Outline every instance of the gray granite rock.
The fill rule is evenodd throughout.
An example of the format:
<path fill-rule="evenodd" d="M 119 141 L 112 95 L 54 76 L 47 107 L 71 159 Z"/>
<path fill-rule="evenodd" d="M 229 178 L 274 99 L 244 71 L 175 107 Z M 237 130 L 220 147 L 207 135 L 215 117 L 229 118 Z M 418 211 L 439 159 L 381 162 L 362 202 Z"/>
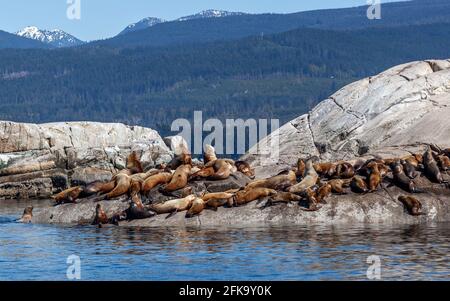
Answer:
<path fill-rule="evenodd" d="M 0 198 L 13 198 L 17 195 L 33 198 L 37 196 L 50 195 L 71 185 L 85 184 L 97 180 L 109 180 L 113 174 L 126 166 L 126 157 L 134 150 L 140 155 L 143 167 L 147 169 L 157 164 L 170 161 L 173 155 L 157 132 L 151 129 L 136 126 L 132 127 L 123 124 L 86 122 L 54 123 L 38 125 L 0 121 L 0 182 L 3 186 L 0 190 Z M 55 181 L 52 177 L 42 176 L 39 172 L 51 171 L 57 169 L 59 174 L 64 173 L 66 181 Z M 15 175 L 23 175 L 18 177 L 11 177 Z M 50 185 L 48 179 L 52 180 Z"/>
<path fill-rule="evenodd" d="M 387 153 L 394 155 L 418 149 L 423 150 L 425 144 L 432 143 L 446 147 L 450 147 L 450 62 L 445 60 L 429 60 L 409 63 L 394 67 L 373 77 L 366 78 L 348 85 L 320 103 L 307 114 L 299 117 L 288 123 L 261 141 L 242 157 L 255 167 L 258 177 L 266 177 L 294 164 L 299 157 L 318 155 L 323 161 L 355 158 L 362 155 L 371 156 Z M 267 160 L 263 153 L 273 153 L 274 147 L 265 141 L 276 138 L 279 142 L 277 159 Z"/>

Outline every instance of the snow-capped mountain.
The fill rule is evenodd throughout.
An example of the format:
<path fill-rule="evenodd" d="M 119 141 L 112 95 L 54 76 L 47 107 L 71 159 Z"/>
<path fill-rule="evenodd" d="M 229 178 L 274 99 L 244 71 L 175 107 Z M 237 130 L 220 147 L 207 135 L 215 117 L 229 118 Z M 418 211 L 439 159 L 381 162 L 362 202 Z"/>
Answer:
<path fill-rule="evenodd" d="M 34 26 L 29 26 L 17 32 L 16 35 L 27 38 L 37 40 L 44 43 L 48 44 L 54 47 L 66 47 L 77 46 L 83 44 L 84 42 L 69 34 L 63 31 L 58 29 L 52 30 L 42 30 Z"/>
<path fill-rule="evenodd" d="M 205 10 L 199 13 L 193 15 L 182 17 L 176 20 L 177 21 L 184 21 L 196 19 L 211 18 L 227 17 L 230 16 L 243 15 L 246 13 L 238 12 L 228 12 L 228 11 L 209 9 L 211 10 Z"/>
<path fill-rule="evenodd" d="M 199 13 L 192 15 L 179 18 L 173 21 L 173 22 L 207 18 L 214 18 L 225 17 L 230 16 L 245 15 L 245 13 L 237 12 L 228 12 L 228 11 L 209 9 L 211 10 L 205 10 Z M 139 22 L 131 24 L 128 26 L 121 32 L 118 34 L 120 35 L 131 32 L 148 28 L 161 23 L 170 22 L 159 18 L 150 17 L 140 20 Z"/>
<path fill-rule="evenodd" d="M 128 26 L 121 32 L 118 34 L 124 34 L 126 33 L 144 29 L 147 28 L 148 28 L 161 23 L 165 22 L 167 21 L 159 18 L 149 17 L 147 18 L 145 18 L 136 23 L 131 24 Z"/>

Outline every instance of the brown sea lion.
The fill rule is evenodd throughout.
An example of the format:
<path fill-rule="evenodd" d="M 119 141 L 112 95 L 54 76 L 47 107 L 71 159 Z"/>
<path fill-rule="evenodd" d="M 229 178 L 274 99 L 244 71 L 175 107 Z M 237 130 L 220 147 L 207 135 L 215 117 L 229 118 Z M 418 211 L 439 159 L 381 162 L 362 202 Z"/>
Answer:
<path fill-rule="evenodd" d="M 183 140 L 182 140 L 177 150 L 176 151 L 174 158 L 167 164 L 167 168 L 173 170 L 177 169 L 179 166 L 184 165 L 191 165 L 192 167 L 192 156 L 185 141 Z"/>
<path fill-rule="evenodd" d="M 99 225 L 99 227 L 104 224 L 108 224 L 109 222 L 109 220 L 100 203 L 96 205 L 96 210 L 95 217 L 92 223 L 92 225 Z"/>
<path fill-rule="evenodd" d="M 173 176 L 173 174 L 168 172 L 162 172 L 157 174 L 156 174 L 147 178 L 143 183 L 141 192 L 145 194 L 146 193 L 147 193 L 154 188 L 159 185 L 166 184 L 170 182 Z"/>
<path fill-rule="evenodd" d="M 331 177 L 336 173 L 336 164 L 334 163 L 329 162 L 326 162 L 322 163 L 314 163 L 313 166 L 316 172 L 322 176 Z"/>
<path fill-rule="evenodd" d="M 266 188 L 259 187 L 255 188 L 251 188 L 239 191 L 234 195 L 234 205 L 239 206 L 247 204 L 251 202 L 265 197 L 272 196 L 277 194 L 277 190 Z"/>
<path fill-rule="evenodd" d="M 235 193 L 236 192 L 240 190 L 234 190 L 231 192 L 224 192 L 208 193 L 204 194 L 201 198 L 205 202 L 206 208 L 208 208 L 212 209 L 216 211 L 218 207 L 221 207 L 227 205 L 228 207 L 232 207 L 233 205 L 233 197 Z"/>
<path fill-rule="evenodd" d="M 425 171 L 425 173 L 429 179 L 438 183 L 442 183 L 443 182 L 443 178 L 437 163 L 435 159 L 434 158 L 431 148 L 429 147 L 427 151 L 425 152 L 423 160 Z"/>
<path fill-rule="evenodd" d="M 170 214 L 167 218 L 178 212 L 184 211 L 188 210 L 191 206 L 193 202 L 197 197 L 195 195 L 191 195 L 184 198 L 171 200 L 167 201 L 163 203 L 151 204 L 148 208 L 158 214 L 163 214 L 170 213 Z"/>
<path fill-rule="evenodd" d="M 353 165 L 348 162 L 339 162 L 341 163 L 337 163 L 334 177 L 340 179 L 347 179 L 351 178 L 355 175 L 355 171 L 353 167 Z"/>
<path fill-rule="evenodd" d="M 415 182 L 409 177 L 406 175 L 403 169 L 403 165 L 398 160 L 397 162 L 392 164 L 393 178 L 394 184 L 395 184 L 399 187 L 407 191 L 412 193 L 416 193 L 421 192 L 416 186 Z"/>
<path fill-rule="evenodd" d="M 110 192 L 114 189 L 116 184 L 114 180 L 110 180 L 112 181 L 106 182 L 96 181 L 87 185 L 85 189 L 84 188 L 84 193 L 87 195 L 93 195 L 98 193 L 101 194 L 105 194 Z"/>
<path fill-rule="evenodd" d="M 445 155 L 439 155 L 438 157 L 438 161 L 439 165 L 443 171 L 447 172 L 450 168 L 450 158 Z"/>
<path fill-rule="evenodd" d="M 143 172 L 143 169 L 139 157 L 135 151 L 134 151 L 128 156 L 126 166 L 126 168 L 132 173 L 130 174 L 141 173 Z"/>
<path fill-rule="evenodd" d="M 399 196 L 398 200 L 403 203 L 403 204 L 409 213 L 410 214 L 414 216 L 425 215 L 425 213 L 421 212 L 422 208 L 422 205 L 420 201 L 415 198 L 411 196 Z"/>
<path fill-rule="evenodd" d="M 113 199 L 128 193 L 131 183 L 131 177 L 126 174 L 123 174 L 119 173 L 112 178 L 115 182 L 115 186 L 113 190 L 106 194 L 106 199 Z"/>
<path fill-rule="evenodd" d="M 63 191 L 51 197 L 55 202 L 56 205 L 58 205 L 66 203 L 76 203 L 78 198 L 80 197 L 80 195 L 84 190 L 84 188 L 80 186 L 76 186 Z"/>
<path fill-rule="evenodd" d="M 17 220 L 17 222 L 22 223 L 31 223 L 32 221 L 33 213 L 32 215 L 33 210 L 33 206 L 29 206 L 25 208 L 22 216 L 21 219 Z"/>
<path fill-rule="evenodd" d="M 197 215 L 201 214 L 201 213 L 205 208 L 206 205 L 204 201 L 200 198 L 196 198 L 193 202 L 191 206 L 187 212 L 185 216 L 187 218 L 191 218 Z"/>
<path fill-rule="evenodd" d="M 234 193 L 221 192 L 217 192 L 215 193 L 208 193 L 204 194 L 201 198 L 206 202 L 213 200 L 228 199 L 233 198 L 234 194 Z"/>
<path fill-rule="evenodd" d="M 376 162 L 372 162 L 367 166 L 368 168 L 369 173 L 368 184 L 369 192 L 373 192 L 377 190 L 380 185 L 381 185 L 382 179 L 380 172 L 378 168 L 378 164 Z"/>
<path fill-rule="evenodd" d="M 303 199 L 300 196 L 292 193 L 286 192 L 278 192 L 275 195 L 270 197 L 262 208 L 263 209 L 268 207 L 271 206 L 284 203 L 297 202 L 299 202 Z"/>
<path fill-rule="evenodd" d="M 220 159 L 208 162 L 201 170 L 191 175 L 189 179 L 203 178 L 207 178 L 213 180 L 221 180 L 226 179 L 233 173 L 237 171 L 233 161 L 226 159 Z"/>
<path fill-rule="evenodd" d="M 243 161 L 236 161 L 235 164 L 237 170 L 252 179 L 256 178 L 255 177 L 255 173 L 254 170 L 247 162 Z"/>
<path fill-rule="evenodd" d="M 191 170 L 191 165 L 185 164 L 187 165 L 182 165 L 178 167 L 172 177 L 171 181 L 161 189 L 164 191 L 167 192 L 172 192 L 179 189 L 186 187 Z"/>
<path fill-rule="evenodd" d="M 349 187 L 351 183 L 352 179 L 333 179 L 328 182 L 328 184 L 330 184 L 332 188 L 332 192 L 339 194 L 345 194 L 345 192 L 344 188 Z"/>
<path fill-rule="evenodd" d="M 316 211 L 320 209 L 322 207 L 318 205 L 320 203 L 318 199 L 317 198 L 316 189 L 315 191 L 314 187 L 307 187 L 302 193 L 302 194 L 308 203 L 308 207 L 306 208 L 301 208 L 301 210 L 306 211 Z"/>
<path fill-rule="evenodd" d="M 279 190 L 283 190 L 289 187 L 290 187 L 296 183 L 296 176 L 294 171 L 289 171 L 285 174 L 282 174 L 265 179 L 261 180 L 255 180 L 251 182 L 246 185 L 245 189 L 262 188 L 266 188 Z"/>
<path fill-rule="evenodd" d="M 305 175 L 306 165 L 304 160 L 300 158 L 297 161 L 297 165 L 296 174 L 297 178 L 302 179 L 303 179 L 304 175 Z"/>
<path fill-rule="evenodd" d="M 215 211 L 217 211 L 217 208 L 226 206 L 228 207 L 232 207 L 233 205 L 233 198 L 229 199 L 210 199 L 209 201 L 205 202 L 205 205 L 207 209 L 211 209 Z"/>
<path fill-rule="evenodd" d="M 316 171 L 312 162 L 312 160 L 308 160 L 306 163 L 306 167 L 305 176 L 301 182 L 292 186 L 288 189 L 289 192 L 294 193 L 300 193 L 304 191 L 308 188 L 314 186 L 317 182 L 319 178 L 319 177 Z"/>
<path fill-rule="evenodd" d="M 316 196 L 316 198 L 319 203 L 323 203 L 325 204 L 327 203 L 325 199 L 329 197 L 332 193 L 332 185 L 328 184 L 330 183 L 326 183 L 322 185 L 321 185 L 317 191 Z"/>
<path fill-rule="evenodd" d="M 352 190 L 353 191 L 357 193 L 365 193 L 369 192 L 369 190 L 365 181 L 363 177 L 359 176 L 354 176 L 352 179 L 350 186 Z"/>

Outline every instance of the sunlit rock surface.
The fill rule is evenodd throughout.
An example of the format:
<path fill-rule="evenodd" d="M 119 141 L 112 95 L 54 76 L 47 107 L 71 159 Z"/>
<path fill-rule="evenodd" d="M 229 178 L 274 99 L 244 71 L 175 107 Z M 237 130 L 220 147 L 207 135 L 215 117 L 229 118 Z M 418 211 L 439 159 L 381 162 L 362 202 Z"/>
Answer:
<path fill-rule="evenodd" d="M 434 143 L 440 146 L 450 147 L 450 60 L 430 60 L 409 63 L 397 66 L 375 76 L 363 79 L 348 85 L 320 103 L 307 114 L 301 116 L 286 124 L 251 149 L 243 158 L 249 161 L 255 168 L 259 177 L 272 175 L 285 168 L 294 165 L 299 157 L 319 156 L 323 161 L 355 158 L 359 156 L 370 157 L 376 155 L 398 155 L 413 150 L 423 149 L 425 144 Z M 266 160 L 266 156 L 258 154 L 273 152 L 266 141 L 274 138 L 279 139 L 279 160 Z"/>
<path fill-rule="evenodd" d="M 85 184 L 97 180 L 109 180 L 116 171 L 125 167 L 126 163 L 126 158 L 131 151 L 137 151 L 140 155 L 144 168 L 148 168 L 157 164 L 170 161 L 173 155 L 157 132 L 151 129 L 136 126 L 132 127 L 116 123 L 75 122 L 65 123 L 53 123 L 40 125 L 0 121 L 0 199 L 11 198 L 47 198 L 55 192 L 71 185 Z"/>

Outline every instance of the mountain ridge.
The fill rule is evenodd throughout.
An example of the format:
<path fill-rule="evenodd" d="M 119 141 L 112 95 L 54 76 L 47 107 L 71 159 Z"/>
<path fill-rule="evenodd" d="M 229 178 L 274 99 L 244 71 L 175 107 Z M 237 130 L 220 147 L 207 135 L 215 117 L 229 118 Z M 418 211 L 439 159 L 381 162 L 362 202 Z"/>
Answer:
<path fill-rule="evenodd" d="M 51 30 L 40 29 L 35 26 L 28 26 L 14 33 L 18 36 L 39 41 L 41 42 L 57 48 L 78 46 L 86 43 L 71 35 L 66 32 L 59 29 L 55 29 Z"/>

